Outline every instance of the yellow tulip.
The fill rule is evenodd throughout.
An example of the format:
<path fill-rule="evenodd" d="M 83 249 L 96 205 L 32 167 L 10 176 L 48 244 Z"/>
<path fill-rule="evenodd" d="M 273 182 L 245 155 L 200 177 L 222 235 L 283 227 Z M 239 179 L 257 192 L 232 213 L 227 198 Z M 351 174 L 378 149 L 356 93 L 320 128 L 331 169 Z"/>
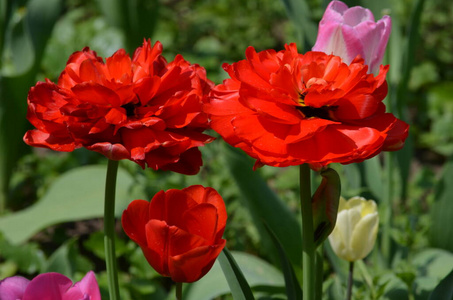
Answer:
<path fill-rule="evenodd" d="M 340 199 L 339 208 L 335 227 L 329 237 L 329 241 L 336 255 L 345 260 L 352 262 L 366 257 L 371 251 L 374 246 L 378 230 L 379 218 L 376 203 L 372 200 L 367 200 L 361 197 L 353 197 L 347 201 L 343 198 Z"/>

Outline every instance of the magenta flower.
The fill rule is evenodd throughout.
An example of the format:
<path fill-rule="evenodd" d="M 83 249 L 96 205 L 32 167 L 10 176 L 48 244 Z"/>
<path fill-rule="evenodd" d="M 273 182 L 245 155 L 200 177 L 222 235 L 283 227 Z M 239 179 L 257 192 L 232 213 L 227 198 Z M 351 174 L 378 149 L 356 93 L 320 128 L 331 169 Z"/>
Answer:
<path fill-rule="evenodd" d="M 379 71 L 379 65 L 381 64 L 390 33 L 391 29 L 391 20 L 389 16 L 385 16 L 376 23 L 372 12 L 368 9 L 358 6 L 348 8 L 348 6 L 340 1 L 332 1 L 328 6 L 319 25 L 319 30 L 316 42 L 312 50 L 319 51 L 340 56 L 346 64 L 350 64 L 355 57 L 359 55 L 364 59 L 369 68 L 367 73 L 373 73 L 376 75 Z"/>
<path fill-rule="evenodd" d="M 73 285 L 72 281 L 65 276 L 58 273 L 48 273 L 40 274 L 30 281 L 27 279 L 20 276 L 9 277 L 0 281 L 0 299 L 3 300 L 101 300 L 100 292 L 94 273 L 90 270 L 82 280 Z"/>

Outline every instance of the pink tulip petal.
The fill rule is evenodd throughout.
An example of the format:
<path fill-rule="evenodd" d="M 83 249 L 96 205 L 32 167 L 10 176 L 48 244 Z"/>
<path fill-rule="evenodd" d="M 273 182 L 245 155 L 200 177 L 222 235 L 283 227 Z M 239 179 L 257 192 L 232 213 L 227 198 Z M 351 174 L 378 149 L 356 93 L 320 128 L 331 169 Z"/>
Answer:
<path fill-rule="evenodd" d="M 346 25 L 353 26 L 359 25 L 361 23 L 368 21 L 370 21 L 374 23 L 374 17 L 370 10 L 359 6 L 354 6 L 356 7 L 350 7 L 352 8 L 346 10 L 343 15 L 343 21 Z"/>
<path fill-rule="evenodd" d="M 64 300 L 101 300 L 100 292 L 97 281 L 95 275 L 93 271 L 89 271 L 82 280 L 78 282 L 71 288 L 68 291 L 65 295 Z"/>
<path fill-rule="evenodd" d="M 381 64 L 391 29 L 391 17 L 385 16 L 376 23 L 372 12 L 368 9 L 359 6 L 348 8 L 345 4 L 340 1 L 332 1 L 328 6 L 319 25 L 319 30 L 316 42 L 312 50 L 319 51 L 340 56 L 346 64 L 350 64 L 354 58 L 358 56 L 362 57 L 368 66 L 368 73 L 378 74 L 379 66 Z"/>
<path fill-rule="evenodd" d="M 65 300 L 63 297 L 66 292 L 72 285 L 72 281 L 65 276 L 58 273 L 45 273 L 37 276 L 29 283 L 25 291 L 24 296 L 21 300 Z"/>
<path fill-rule="evenodd" d="M 15 276 L 13 277 L 5 278 L 4 280 L 0 281 L 0 292 L 1 300 L 13 300 L 22 299 L 27 286 L 29 284 L 29 280 L 23 277 L 19 276 Z"/>

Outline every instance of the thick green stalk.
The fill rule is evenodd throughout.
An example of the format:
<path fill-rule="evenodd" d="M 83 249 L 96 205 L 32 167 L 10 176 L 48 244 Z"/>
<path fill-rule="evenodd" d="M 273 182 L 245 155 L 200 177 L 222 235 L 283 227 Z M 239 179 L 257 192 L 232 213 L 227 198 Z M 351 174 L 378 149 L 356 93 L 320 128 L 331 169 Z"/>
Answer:
<path fill-rule="evenodd" d="M 176 282 L 176 300 L 182 300 L 182 287 L 183 283 L 181 282 Z"/>
<path fill-rule="evenodd" d="M 308 164 L 304 164 L 300 166 L 300 200 L 302 220 L 302 227 L 303 273 L 303 299 L 311 300 L 315 298 L 315 279 L 316 273 L 314 235 L 312 210 L 311 199 L 311 190 L 310 169 Z"/>
<path fill-rule="evenodd" d="M 115 250 L 115 198 L 116 184 L 118 165 L 118 161 L 110 160 L 108 161 L 105 192 L 104 215 L 104 241 L 106 265 L 108 278 L 110 300 L 120 300 L 119 294 L 117 270 Z"/>
<path fill-rule="evenodd" d="M 348 282 L 347 291 L 346 300 L 351 300 L 352 295 L 353 277 L 354 266 L 354 262 L 353 261 L 349 263 L 349 267 Z"/>

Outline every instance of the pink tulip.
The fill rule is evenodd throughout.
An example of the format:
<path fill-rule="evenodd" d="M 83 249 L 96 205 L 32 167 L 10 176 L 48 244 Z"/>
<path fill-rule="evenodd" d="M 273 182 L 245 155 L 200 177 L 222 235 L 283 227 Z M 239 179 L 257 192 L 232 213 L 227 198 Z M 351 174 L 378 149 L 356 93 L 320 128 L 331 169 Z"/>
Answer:
<path fill-rule="evenodd" d="M 72 281 L 65 276 L 58 273 L 48 273 L 40 274 L 30 281 L 28 279 L 18 276 L 10 277 L 0 281 L 0 299 L 3 300 L 101 300 L 100 292 L 94 273 L 90 270 L 82 280 L 73 285 Z"/>
<path fill-rule="evenodd" d="M 391 20 L 389 16 L 385 16 L 376 23 L 372 12 L 368 9 L 358 6 L 348 8 L 348 6 L 340 1 L 332 1 L 328 6 L 319 25 L 319 30 L 316 42 L 312 50 L 324 52 L 328 54 L 333 54 L 341 57 L 345 63 L 350 64 L 356 56 L 360 55 L 368 66 L 368 73 L 373 73 L 376 75 L 379 71 L 379 67 L 382 61 L 391 30 Z"/>

